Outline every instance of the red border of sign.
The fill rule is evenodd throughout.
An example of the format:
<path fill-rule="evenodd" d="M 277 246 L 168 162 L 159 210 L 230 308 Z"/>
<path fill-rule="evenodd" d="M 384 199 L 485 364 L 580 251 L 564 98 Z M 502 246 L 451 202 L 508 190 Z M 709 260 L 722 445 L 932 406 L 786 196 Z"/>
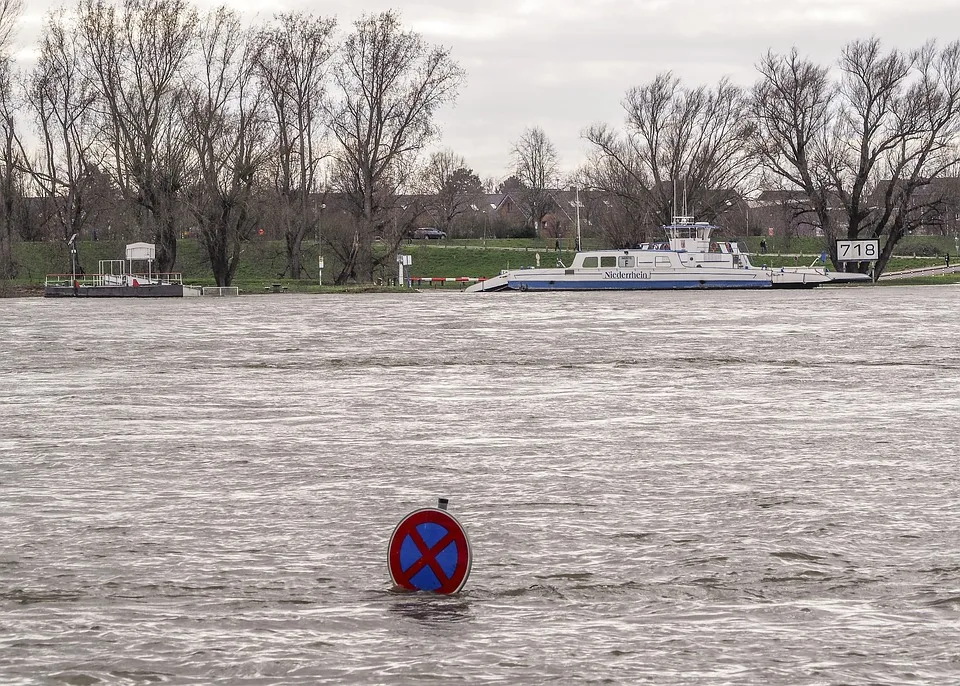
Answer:
<path fill-rule="evenodd" d="M 445 575 L 437 573 L 441 586 L 433 592 L 444 594 L 458 593 L 466 583 L 472 566 L 472 558 L 469 541 L 465 530 L 455 517 L 446 511 L 435 508 L 424 508 L 410 513 L 399 522 L 391 535 L 388 550 L 388 567 L 391 578 L 396 586 L 413 591 L 419 590 L 408 581 L 429 562 L 425 555 L 422 563 L 418 562 L 404 572 L 400 566 L 400 549 L 407 535 L 413 531 L 416 535 L 415 541 L 420 538 L 414 529 L 422 523 L 435 523 L 447 529 L 449 534 L 434 548 L 438 552 L 448 546 L 451 538 L 457 545 L 457 563 L 452 577 L 445 580 Z"/>

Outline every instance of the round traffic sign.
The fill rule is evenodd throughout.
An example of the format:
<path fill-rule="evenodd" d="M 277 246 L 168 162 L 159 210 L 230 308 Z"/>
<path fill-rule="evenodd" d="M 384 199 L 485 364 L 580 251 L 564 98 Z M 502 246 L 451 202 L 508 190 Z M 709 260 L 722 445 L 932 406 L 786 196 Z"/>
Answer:
<path fill-rule="evenodd" d="M 455 517 L 443 510 L 432 508 L 424 508 L 410 513 L 398 523 L 391 536 L 388 549 L 388 566 L 391 577 L 395 585 L 410 590 L 452 594 L 462 589 L 469 575 L 472 563 L 470 548 L 466 533 Z"/>

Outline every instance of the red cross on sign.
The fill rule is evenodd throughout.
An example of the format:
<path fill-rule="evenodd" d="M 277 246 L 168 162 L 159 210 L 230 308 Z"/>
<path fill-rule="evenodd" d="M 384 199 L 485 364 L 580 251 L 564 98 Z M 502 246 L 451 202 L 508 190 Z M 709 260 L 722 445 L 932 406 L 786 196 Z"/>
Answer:
<path fill-rule="evenodd" d="M 391 577 L 395 585 L 412 591 L 429 591 L 444 594 L 452 594 L 462 589 L 469 575 L 472 562 L 470 548 L 466 533 L 455 517 L 443 510 L 432 508 L 426 508 L 409 513 L 395 528 L 388 547 L 388 566 Z"/>

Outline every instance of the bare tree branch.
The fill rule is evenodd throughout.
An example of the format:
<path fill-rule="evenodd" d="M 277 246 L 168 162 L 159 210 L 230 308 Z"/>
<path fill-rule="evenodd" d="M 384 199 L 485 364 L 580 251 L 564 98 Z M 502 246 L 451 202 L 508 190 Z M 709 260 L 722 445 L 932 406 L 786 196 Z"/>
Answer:
<path fill-rule="evenodd" d="M 445 48 L 429 46 L 418 33 L 402 30 L 398 14 L 392 12 L 359 18 L 342 48 L 342 54 L 334 74 L 340 92 L 328 109 L 332 133 L 338 144 L 335 154 L 341 191 L 353 195 L 358 219 L 349 247 L 341 251 L 345 258 L 343 271 L 336 278 L 337 284 L 352 280 L 371 281 L 375 263 L 371 247 L 374 236 L 389 218 L 398 188 L 404 185 L 410 165 L 409 158 L 419 153 L 436 133 L 433 118 L 438 107 L 454 98 L 464 74 Z"/>
<path fill-rule="evenodd" d="M 713 89 L 702 87 L 691 89 L 683 87 L 678 79 L 668 72 L 659 75 L 649 83 L 629 90 L 622 104 L 626 113 L 626 130 L 622 135 L 603 123 L 589 127 L 583 135 L 593 147 L 590 160 L 581 173 L 587 185 L 619 197 L 626 221 L 654 221 L 657 225 L 668 223 L 676 213 L 691 214 L 710 221 L 730 202 L 738 198 L 757 169 L 756 156 L 747 144 L 753 127 L 747 118 L 747 96 L 741 89 L 724 79 Z M 645 228 L 634 228 L 634 237 L 644 237 Z"/>
<path fill-rule="evenodd" d="M 187 192 L 188 207 L 198 222 L 200 243 L 205 248 L 218 286 L 229 286 L 236 271 L 243 246 L 252 236 L 258 217 L 254 196 L 255 182 L 266 161 L 268 140 L 264 107 L 253 82 L 254 50 L 237 14 L 223 6 L 210 12 L 204 20 L 200 34 L 200 69 L 197 79 L 189 88 L 185 117 L 196 179 Z"/>
<path fill-rule="evenodd" d="M 183 0 L 123 0 L 119 8 L 102 0 L 81 0 L 79 15 L 81 32 L 91 80 L 96 85 L 101 123 L 99 146 L 104 157 L 110 159 L 113 179 L 127 200 L 139 208 L 145 228 L 158 244 L 157 265 L 160 271 L 169 271 L 176 261 L 177 239 L 179 234 L 176 199 L 183 187 L 185 164 L 182 121 L 178 120 L 183 92 L 181 78 L 183 69 L 197 41 L 198 18 L 196 11 Z"/>
<path fill-rule="evenodd" d="M 540 233 L 544 217 L 554 204 L 548 189 L 559 186 L 559 157 L 555 147 L 540 127 L 526 128 L 518 140 L 514 143 L 511 154 L 516 176 L 522 187 L 515 198 L 523 208 L 526 220 L 536 235 Z"/>
<path fill-rule="evenodd" d="M 304 240 L 318 221 L 315 195 L 319 190 L 319 165 L 326 155 L 321 143 L 327 123 L 323 118 L 327 86 L 327 70 L 334 51 L 333 35 L 336 25 L 336 19 L 319 18 L 298 13 L 278 15 L 273 25 L 260 32 L 256 41 L 261 46 L 256 59 L 259 77 L 271 105 L 277 138 L 274 182 L 279 199 L 279 218 L 284 231 L 287 256 L 286 272 L 293 278 L 299 278 L 302 272 L 301 247 Z"/>
<path fill-rule="evenodd" d="M 835 260 L 835 238 L 880 238 L 883 243 L 874 273 L 881 273 L 898 241 L 929 214 L 916 191 L 960 162 L 956 136 L 960 127 L 960 44 L 953 42 L 940 51 L 932 42 L 908 55 L 896 50 L 885 52 L 877 38 L 845 45 L 838 63 L 840 79 L 831 83 L 827 69 L 800 57 L 795 49 L 786 55 L 767 54 L 759 63 L 760 79 L 753 89 L 752 115 L 757 128 L 755 142 L 767 170 L 806 196 L 806 208 L 826 237 L 831 257 Z M 864 272 L 870 265 L 863 263 L 854 267 Z"/>

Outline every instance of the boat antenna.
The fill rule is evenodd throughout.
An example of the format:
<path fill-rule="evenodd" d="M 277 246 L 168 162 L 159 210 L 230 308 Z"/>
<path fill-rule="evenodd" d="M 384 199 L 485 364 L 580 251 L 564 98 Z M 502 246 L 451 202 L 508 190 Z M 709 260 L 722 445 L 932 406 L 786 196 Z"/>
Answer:
<path fill-rule="evenodd" d="M 673 185 L 673 199 L 672 214 L 671 216 L 674 221 L 677 216 L 677 190 L 676 181 L 675 177 L 672 181 Z"/>

